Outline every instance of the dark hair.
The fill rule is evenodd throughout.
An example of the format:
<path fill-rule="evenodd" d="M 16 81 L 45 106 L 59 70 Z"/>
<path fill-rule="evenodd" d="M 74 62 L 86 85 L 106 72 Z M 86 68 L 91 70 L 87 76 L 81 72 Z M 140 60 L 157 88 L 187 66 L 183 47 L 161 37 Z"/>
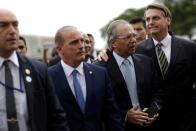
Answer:
<path fill-rule="evenodd" d="M 20 36 L 19 35 L 19 40 L 22 40 L 24 43 L 26 47 L 26 41 L 24 37 Z"/>
<path fill-rule="evenodd" d="M 130 20 L 129 21 L 130 24 L 134 24 L 139 23 L 141 22 L 146 29 L 146 27 L 145 20 L 141 17 L 136 17 Z"/>
<path fill-rule="evenodd" d="M 57 48 L 53 48 L 51 54 L 52 57 L 54 57 L 58 55 L 58 53 L 56 49 Z"/>
<path fill-rule="evenodd" d="M 94 40 L 94 36 L 92 34 L 88 33 L 87 32 L 88 37 L 92 37 Z"/>

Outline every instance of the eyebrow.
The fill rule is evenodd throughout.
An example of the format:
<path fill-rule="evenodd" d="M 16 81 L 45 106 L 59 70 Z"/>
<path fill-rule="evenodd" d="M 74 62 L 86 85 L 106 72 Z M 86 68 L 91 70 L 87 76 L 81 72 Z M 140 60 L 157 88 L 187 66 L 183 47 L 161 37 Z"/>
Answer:
<path fill-rule="evenodd" d="M 3 20 L 0 20 L 0 23 L 20 23 L 16 20 L 10 21 Z"/>
<path fill-rule="evenodd" d="M 15 20 L 16 21 L 4 21 L 0 20 L 0 26 L 6 26 L 13 25 L 18 27 L 18 24 L 19 22 Z"/>
<path fill-rule="evenodd" d="M 80 41 L 84 42 L 84 39 L 82 38 L 78 39 L 75 39 L 67 43 L 70 45 L 73 45 Z"/>

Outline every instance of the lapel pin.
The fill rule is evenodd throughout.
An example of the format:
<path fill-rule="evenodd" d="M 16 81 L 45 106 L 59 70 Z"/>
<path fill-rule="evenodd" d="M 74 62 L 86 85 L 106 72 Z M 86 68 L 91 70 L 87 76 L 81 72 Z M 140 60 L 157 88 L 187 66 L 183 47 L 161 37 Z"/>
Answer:
<path fill-rule="evenodd" d="M 29 76 L 26 76 L 26 80 L 27 82 L 31 82 L 32 80 L 33 79 Z"/>
<path fill-rule="evenodd" d="M 90 71 L 89 70 L 89 74 L 92 74 L 94 72 Z"/>
<path fill-rule="evenodd" d="M 29 69 L 25 69 L 25 72 L 26 74 L 30 74 L 30 70 Z"/>

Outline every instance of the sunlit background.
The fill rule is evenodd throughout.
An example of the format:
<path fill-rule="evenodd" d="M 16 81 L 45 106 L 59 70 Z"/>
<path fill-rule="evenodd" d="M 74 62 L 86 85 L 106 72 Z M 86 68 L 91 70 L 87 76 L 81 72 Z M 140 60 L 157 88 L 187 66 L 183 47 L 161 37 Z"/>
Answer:
<path fill-rule="evenodd" d="M 123 12 L 128 8 L 140 8 L 145 6 L 153 2 L 153 0 L 0 0 L 0 8 L 5 8 L 13 11 L 17 16 L 19 20 L 19 25 L 20 33 L 28 37 L 28 41 L 33 41 L 35 45 L 29 48 L 32 48 L 39 46 L 38 55 L 42 52 L 41 46 L 51 44 L 50 37 L 54 37 L 56 30 L 65 25 L 72 25 L 77 27 L 85 33 L 91 33 L 94 35 L 96 43 L 95 46 L 96 49 L 103 49 L 105 46 L 105 42 L 100 36 L 100 29 L 109 21 Z M 38 40 L 34 40 L 34 37 L 29 37 L 29 35 L 37 37 L 38 36 L 43 37 L 41 36 L 46 36 L 46 39 L 43 41 Z M 29 56 L 31 54 L 35 55 L 36 51 L 32 52 L 33 49 L 29 49 L 28 52 Z M 40 42 L 44 42 L 40 45 L 39 44 Z"/>

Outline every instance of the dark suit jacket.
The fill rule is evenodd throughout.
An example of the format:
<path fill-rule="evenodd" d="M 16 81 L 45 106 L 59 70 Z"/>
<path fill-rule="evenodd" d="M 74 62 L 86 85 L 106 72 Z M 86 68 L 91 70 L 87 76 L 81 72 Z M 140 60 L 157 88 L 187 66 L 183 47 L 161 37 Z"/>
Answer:
<path fill-rule="evenodd" d="M 57 55 L 54 57 L 50 60 L 49 61 L 48 65 L 47 63 L 48 67 L 52 66 L 56 64 L 61 60 L 60 56 Z"/>
<path fill-rule="evenodd" d="M 86 63 L 84 63 L 84 69 L 86 82 L 87 98 L 86 97 L 85 113 L 83 114 L 78 105 L 74 95 L 73 94 L 71 90 L 67 80 L 61 64 L 60 65 L 60 61 L 58 64 L 50 68 L 49 67 L 49 72 L 51 75 L 53 79 L 56 88 L 56 92 L 63 107 L 67 113 L 69 123 L 71 131 L 102 131 L 102 123 L 104 122 L 106 126 L 106 130 L 113 131 L 122 131 L 122 127 L 121 118 L 114 100 L 113 91 L 111 87 L 111 84 L 108 78 L 106 71 L 100 67 Z"/>
<path fill-rule="evenodd" d="M 162 82 L 161 84 L 163 87 L 165 96 L 164 97 L 164 103 L 161 116 L 160 117 L 161 122 L 162 126 L 161 128 L 165 131 L 167 130 L 184 131 L 189 131 L 196 130 L 195 127 L 193 128 L 195 116 L 195 108 L 193 96 L 194 95 L 193 88 L 193 84 L 196 80 L 196 46 L 193 42 L 172 36 L 171 51 L 171 56 L 169 68 L 164 79 L 162 77 L 155 51 L 155 47 L 152 39 L 149 39 L 145 41 L 138 45 L 136 52 L 139 53 L 146 55 L 152 58 L 158 71 L 159 75 L 158 75 Z"/>
<path fill-rule="evenodd" d="M 21 73 L 24 80 L 24 84 L 26 92 L 27 100 L 28 111 L 29 121 L 28 123 L 30 127 L 29 131 L 69 131 L 67 124 L 66 117 L 62 107 L 61 107 L 59 102 L 56 96 L 53 88 L 54 88 L 53 84 L 51 82 L 50 78 L 48 77 L 47 68 L 45 65 L 38 61 L 25 58 L 24 56 L 18 55 Z M 27 80 L 27 76 L 28 76 L 33 80 Z"/>
<path fill-rule="evenodd" d="M 157 76 L 156 69 L 155 71 L 154 65 L 151 59 L 143 55 L 135 54 L 132 56 L 134 64 L 135 69 L 137 86 L 137 91 L 141 108 L 143 109 L 144 108 L 149 107 L 152 102 L 156 102 L 161 108 L 161 99 L 162 93 L 158 86 L 159 85 L 159 81 L 156 76 Z M 117 103 L 118 106 L 121 110 L 123 120 L 125 120 L 125 117 L 128 110 L 132 108 L 131 100 L 128 91 L 125 81 L 118 65 L 117 62 L 112 53 L 108 51 L 107 54 L 109 58 L 107 62 L 103 62 L 103 61 L 96 63 L 107 68 L 107 70 L 112 82 L 112 87 L 114 88 L 115 96 Z M 145 127 L 145 128 L 126 122 L 125 126 L 125 130 L 127 131 L 134 130 L 139 131 L 146 130 L 144 131 L 152 130 L 151 127 Z"/>

